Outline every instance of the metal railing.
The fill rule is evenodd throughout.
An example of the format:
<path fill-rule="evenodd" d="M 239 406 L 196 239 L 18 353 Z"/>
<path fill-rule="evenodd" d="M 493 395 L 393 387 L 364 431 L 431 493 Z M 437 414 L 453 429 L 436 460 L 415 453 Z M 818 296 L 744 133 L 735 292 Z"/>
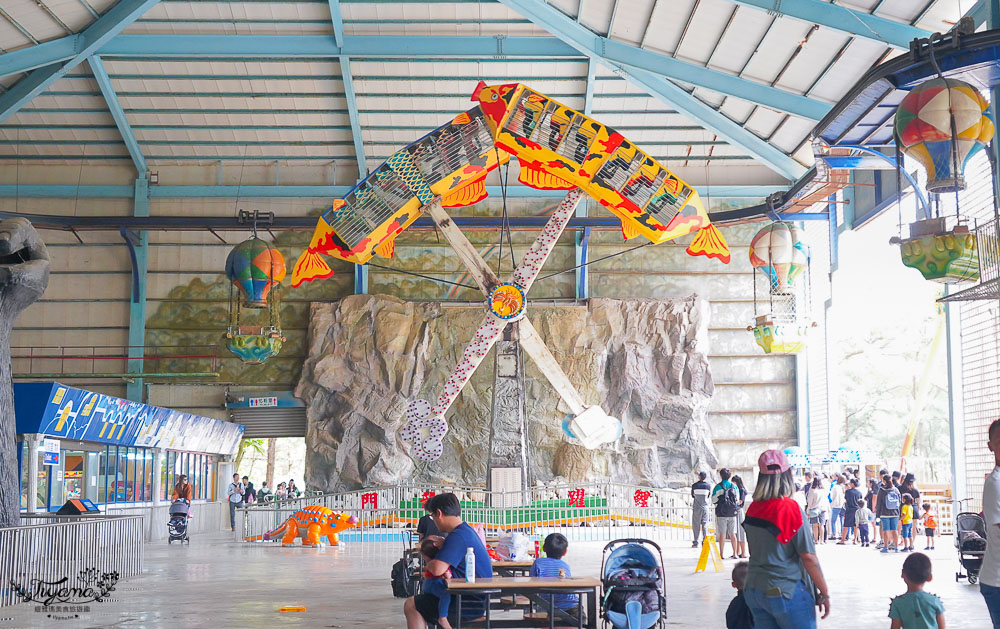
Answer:
<path fill-rule="evenodd" d="M 462 503 L 463 519 L 472 524 L 481 524 L 488 535 L 500 531 L 518 531 L 536 535 L 546 534 L 557 530 L 576 540 L 599 540 L 621 535 L 623 527 L 630 529 L 629 535 L 635 533 L 634 527 L 644 527 L 642 536 L 661 540 L 685 538 L 689 535 L 691 512 L 689 492 L 679 490 L 650 488 L 613 483 L 583 483 L 579 484 L 536 487 L 524 492 L 489 492 L 479 487 L 445 487 L 426 485 L 399 485 L 255 504 L 240 510 L 241 523 L 237 539 L 259 541 L 267 533 L 277 528 L 297 511 L 309 505 L 320 505 L 355 517 L 359 524 L 344 535 L 350 539 L 368 541 L 388 541 L 401 537 L 403 529 L 413 527 L 424 513 L 422 503 L 433 494 L 448 492 L 455 493 Z"/>
<path fill-rule="evenodd" d="M 221 366 L 218 345 L 109 345 L 99 346 L 11 346 L 12 373 L 14 378 L 45 377 L 117 377 L 130 374 L 129 364 L 138 361 L 144 374 L 162 376 L 209 376 L 218 372 Z"/>
<path fill-rule="evenodd" d="M 141 574 L 143 563 L 144 529 L 142 516 L 109 516 L 86 518 L 40 515 L 31 519 L 37 521 L 23 526 L 0 529 L 0 606 L 22 602 L 16 588 L 36 588 L 39 584 L 52 583 L 64 578 L 68 579 L 65 587 L 84 586 L 84 574 L 101 575 L 115 572 L 119 579 Z"/>

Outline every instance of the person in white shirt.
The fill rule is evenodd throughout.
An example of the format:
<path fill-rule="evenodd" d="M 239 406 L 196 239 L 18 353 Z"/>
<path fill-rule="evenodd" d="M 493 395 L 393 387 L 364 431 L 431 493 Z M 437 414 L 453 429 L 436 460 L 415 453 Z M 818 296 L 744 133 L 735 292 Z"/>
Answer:
<path fill-rule="evenodd" d="M 987 545 L 979 576 L 981 592 L 988 608 L 994 629 L 1000 629 L 1000 419 L 991 422 L 988 433 L 988 448 L 994 454 L 995 466 L 992 473 L 985 479 L 982 504 L 987 527 Z"/>
<path fill-rule="evenodd" d="M 830 532 L 832 537 L 837 538 L 841 537 L 843 519 L 842 518 L 845 505 L 845 490 L 846 492 L 845 480 L 843 476 L 834 474 L 835 482 L 831 488 L 830 495 L 830 506 L 832 512 L 830 522 Z"/>

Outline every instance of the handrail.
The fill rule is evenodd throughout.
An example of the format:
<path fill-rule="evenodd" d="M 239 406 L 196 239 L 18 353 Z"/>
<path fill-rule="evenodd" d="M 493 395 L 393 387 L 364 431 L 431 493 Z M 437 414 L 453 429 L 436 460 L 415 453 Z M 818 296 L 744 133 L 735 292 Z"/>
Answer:
<path fill-rule="evenodd" d="M 34 519 L 50 518 L 61 521 L 35 524 L 28 524 L 0 529 L 0 593 L 0 606 L 22 602 L 15 586 L 29 587 L 38 582 L 53 582 L 66 577 L 65 588 L 86 587 L 87 583 L 79 582 L 89 575 L 106 575 L 114 581 L 142 573 L 144 542 L 144 515 L 117 515 L 94 518 L 90 517 L 67 521 L 63 518 L 79 516 L 40 515 Z"/>

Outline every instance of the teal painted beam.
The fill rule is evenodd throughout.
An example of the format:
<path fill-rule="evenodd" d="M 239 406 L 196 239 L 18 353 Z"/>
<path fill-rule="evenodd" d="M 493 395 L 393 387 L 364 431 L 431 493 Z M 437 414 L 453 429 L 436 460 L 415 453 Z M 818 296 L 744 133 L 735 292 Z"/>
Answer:
<path fill-rule="evenodd" d="M 7 119 L 37 95 L 43 92 L 56 81 L 85 59 L 99 50 L 125 28 L 158 2 L 158 0 L 121 0 L 98 20 L 89 26 L 81 33 L 72 37 L 76 38 L 73 56 L 63 61 L 56 62 L 43 67 L 38 67 L 12 86 L 0 98 L 0 123 Z"/>
<path fill-rule="evenodd" d="M 353 142 L 358 169 L 358 180 L 364 178 L 367 174 L 367 162 L 354 83 L 349 55 L 340 55 L 338 59 L 341 71 L 342 83 L 347 104 Z M 344 30 L 343 21 L 338 0 L 328 0 L 335 43 L 337 47 L 343 49 L 344 45 Z"/>
<path fill-rule="evenodd" d="M 118 35 L 98 49 L 90 49 L 86 32 L 68 36 L 0 55 L 0 76 L 22 73 L 73 59 L 85 48 L 102 55 L 135 58 L 234 59 L 336 58 L 342 55 L 381 59 L 416 58 L 426 61 L 441 58 L 468 58 L 474 61 L 492 57 L 498 53 L 498 40 L 491 36 L 342 36 L 342 43 L 323 35 L 161 35 L 154 34 Z M 579 58 L 578 53 L 552 37 L 515 37 L 503 39 L 503 54 L 514 59 L 543 60 L 553 58 Z"/>
<path fill-rule="evenodd" d="M 351 126 L 356 159 L 358 167 L 359 179 L 364 178 L 368 172 L 367 161 L 361 127 L 359 111 L 350 66 L 350 57 L 344 56 L 339 59 L 348 108 L 348 114 Z"/>
<path fill-rule="evenodd" d="M 327 35 L 143 35 L 119 35 L 99 52 L 104 56 L 121 56 L 135 58 L 193 57 L 296 58 L 335 58 L 343 55 L 355 57 L 404 58 L 414 57 L 435 58 L 468 57 L 491 57 L 500 53 L 508 56 L 537 58 L 558 57 L 580 57 L 573 49 L 552 38 L 544 37 L 518 36 L 507 37 L 502 40 L 502 50 L 498 39 L 491 36 L 343 36 L 343 47 L 337 46 L 336 41 Z"/>
<path fill-rule="evenodd" d="M 733 0 L 727 0 L 737 4 L 791 17 L 837 31 L 855 37 L 875 42 L 899 49 L 908 50 L 910 41 L 916 38 L 925 38 L 931 36 L 930 32 L 913 26 L 822 0 Z"/>
<path fill-rule="evenodd" d="M 127 119 L 117 96 L 102 62 L 98 55 L 92 55 L 88 60 L 92 72 L 111 114 L 116 126 L 127 149 L 140 178 L 144 178 L 148 170 L 145 159 Z"/>
<path fill-rule="evenodd" d="M 356 264 L 354 267 L 354 294 L 363 295 L 369 293 L 369 268 L 367 264 Z"/>
<path fill-rule="evenodd" d="M 340 5 L 340 0 L 328 0 L 329 10 L 330 8 L 332 26 L 334 34 L 334 39 L 337 46 L 342 48 L 344 44 L 344 25 L 339 3 Z"/>
<path fill-rule="evenodd" d="M 588 59 L 587 82 L 585 96 L 584 114 L 588 116 L 592 115 L 594 91 L 595 72 L 597 63 L 593 57 Z"/>
<path fill-rule="evenodd" d="M 13 74 L 30 72 L 32 70 L 70 59 L 74 56 L 81 35 L 60 38 L 0 55 L 0 76 L 7 76 Z"/>
<path fill-rule="evenodd" d="M 649 71 L 633 67 L 625 70 L 589 47 L 600 43 L 601 38 L 546 4 L 529 0 L 500 0 L 503 4 L 515 10 L 589 57 L 618 72 L 653 96 L 668 104 L 694 121 L 700 122 L 733 145 L 738 146 L 786 178 L 793 180 L 804 174 L 807 169 L 782 151 L 706 104 L 665 78 Z"/>
<path fill-rule="evenodd" d="M 134 246 L 136 267 L 134 271 L 138 278 L 138 289 L 129 304 L 128 357 L 128 373 L 141 374 L 143 370 L 146 320 L 146 297 L 148 262 L 148 231 L 144 230 L 138 234 L 139 243 Z M 150 187 L 143 171 L 135 181 L 133 215 L 137 217 L 150 217 Z M 127 384 L 127 398 L 132 401 L 143 402 L 143 381 L 141 377 L 132 379 Z"/>
<path fill-rule="evenodd" d="M 831 106 L 803 95 L 796 94 L 734 75 L 638 47 L 598 35 L 541 0 L 501 0 L 502 4 L 518 12 L 588 57 L 595 57 L 611 67 L 622 66 L 627 70 L 652 72 L 666 78 L 701 87 L 722 94 L 731 96 L 812 121 L 819 121 L 830 111 Z"/>
<path fill-rule="evenodd" d="M 341 198 L 351 191 L 352 186 L 313 186 L 275 185 L 259 186 L 250 185 L 236 186 L 157 186 L 150 186 L 148 196 L 153 199 L 169 198 Z M 136 187 L 129 185 L 17 185 L 5 184 L 0 186 L 0 198 L 134 198 Z M 783 186 L 755 185 L 714 185 L 696 187 L 701 195 L 717 198 L 759 199 L 787 188 Z M 560 198 L 566 195 L 564 191 L 544 191 L 513 184 L 507 191 L 507 198 Z M 498 186 L 487 186 L 487 192 L 496 199 L 502 196 Z"/>

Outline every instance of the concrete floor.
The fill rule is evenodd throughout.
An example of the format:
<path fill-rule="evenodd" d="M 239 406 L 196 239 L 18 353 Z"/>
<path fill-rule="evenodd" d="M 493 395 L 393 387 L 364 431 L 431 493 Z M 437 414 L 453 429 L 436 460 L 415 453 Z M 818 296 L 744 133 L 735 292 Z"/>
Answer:
<path fill-rule="evenodd" d="M 188 547 L 155 543 L 147 546 L 145 575 L 121 583 L 110 601 L 90 604 L 91 611 L 69 619 L 49 618 L 29 605 L 0 608 L 0 627 L 191 627 L 240 628 L 287 626 L 336 628 L 365 627 L 376 629 L 402 628 L 401 600 L 392 598 L 388 571 L 400 554 L 399 543 L 360 543 L 318 550 L 232 542 L 229 533 L 197 536 Z M 820 560 L 831 584 L 833 614 L 819 625 L 821 629 L 886 627 L 889 598 L 906 590 L 899 576 L 904 555 L 885 555 L 861 547 L 825 545 L 819 547 Z M 669 627 L 724 627 L 724 611 L 733 595 L 728 574 L 734 562 L 726 561 L 726 573 L 693 573 L 698 552 L 677 542 L 665 543 Z M 926 589 L 942 597 L 950 627 L 988 628 L 988 616 L 977 586 L 955 582 L 956 555 L 950 537 L 944 537 L 932 555 L 936 578 Z M 598 575 L 603 543 L 572 543 L 567 559 L 576 575 Z M 278 607 L 295 604 L 306 605 L 305 613 L 278 613 Z"/>

